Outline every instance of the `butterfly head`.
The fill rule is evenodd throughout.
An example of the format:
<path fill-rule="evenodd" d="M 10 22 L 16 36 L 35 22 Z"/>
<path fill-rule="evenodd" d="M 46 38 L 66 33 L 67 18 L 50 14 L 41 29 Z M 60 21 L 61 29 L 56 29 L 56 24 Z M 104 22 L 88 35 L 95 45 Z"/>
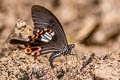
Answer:
<path fill-rule="evenodd" d="M 70 44 L 69 46 L 68 44 L 68 47 L 64 49 L 63 54 L 66 55 L 71 53 L 73 47 L 74 49 L 75 45 L 74 44 Z"/>
<path fill-rule="evenodd" d="M 71 49 L 75 47 L 75 44 L 70 44 L 68 47 Z"/>

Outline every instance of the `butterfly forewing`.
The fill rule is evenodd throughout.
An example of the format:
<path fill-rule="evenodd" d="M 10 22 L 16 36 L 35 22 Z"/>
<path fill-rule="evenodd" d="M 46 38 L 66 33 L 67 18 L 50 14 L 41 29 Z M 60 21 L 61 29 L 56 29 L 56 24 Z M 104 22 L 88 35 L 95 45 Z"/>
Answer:
<path fill-rule="evenodd" d="M 37 32 L 38 29 L 42 29 L 47 28 L 51 29 L 54 33 L 55 31 L 55 35 L 52 39 L 52 40 L 47 43 L 46 43 L 42 46 L 50 46 L 46 48 L 51 49 L 53 47 L 55 47 L 57 49 L 62 49 L 66 46 L 68 45 L 66 39 L 65 34 L 61 25 L 57 18 L 47 9 L 43 7 L 36 5 L 35 5 L 33 6 L 31 12 L 32 10 L 32 17 L 34 24 L 34 32 L 33 33 Z"/>

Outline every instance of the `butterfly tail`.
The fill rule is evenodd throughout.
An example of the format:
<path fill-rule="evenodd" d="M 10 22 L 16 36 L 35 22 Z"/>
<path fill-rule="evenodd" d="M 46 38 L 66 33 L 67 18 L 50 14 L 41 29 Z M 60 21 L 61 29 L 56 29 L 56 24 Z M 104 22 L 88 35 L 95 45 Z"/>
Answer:
<path fill-rule="evenodd" d="M 24 45 L 30 43 L 28 41 L 24 41 L 16 39 L 11 39 L 10 42 L 10 44 L 19 44 Z"/>

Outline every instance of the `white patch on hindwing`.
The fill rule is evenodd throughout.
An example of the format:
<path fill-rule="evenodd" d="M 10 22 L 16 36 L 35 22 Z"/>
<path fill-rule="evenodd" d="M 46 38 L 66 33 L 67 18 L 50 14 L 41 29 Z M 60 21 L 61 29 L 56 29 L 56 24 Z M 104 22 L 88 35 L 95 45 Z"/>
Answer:
<path fill-rule="evenodd" d="M 48 33 L 49 32 L 45 32 L 45 33 L 41 35 L 41 41 L 45 42 L 49 42 L 51 39 L 52 41 L 52 39 L 55 34 L 54 32 Z"/>

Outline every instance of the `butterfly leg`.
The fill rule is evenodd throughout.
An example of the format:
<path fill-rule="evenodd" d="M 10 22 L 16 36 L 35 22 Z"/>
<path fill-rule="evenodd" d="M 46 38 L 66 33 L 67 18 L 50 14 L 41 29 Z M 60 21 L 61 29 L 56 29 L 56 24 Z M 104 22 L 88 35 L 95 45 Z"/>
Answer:
<path fill-rule="evenodd" d="M 51 68 L 54 68 L 53 64 L 53 60 L 57 57 L 61 56 L 62 53 L 59 51 L 52 53 L 49 59 L 50 64 Z"/>

